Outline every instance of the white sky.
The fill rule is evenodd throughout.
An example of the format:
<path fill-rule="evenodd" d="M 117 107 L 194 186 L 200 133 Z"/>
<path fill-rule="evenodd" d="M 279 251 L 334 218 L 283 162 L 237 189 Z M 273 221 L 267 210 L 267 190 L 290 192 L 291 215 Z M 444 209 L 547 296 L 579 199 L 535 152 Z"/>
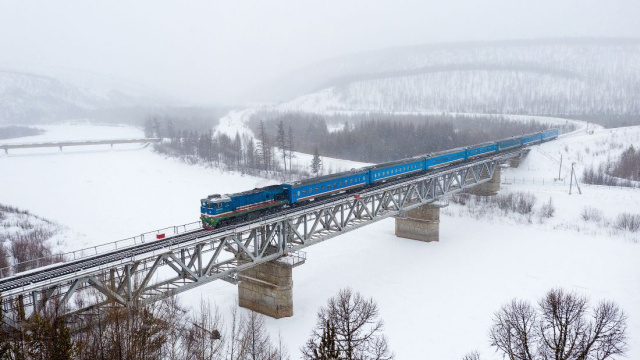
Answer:
<path fill-rule="evenodd" d="M 0 0 L 0 66 L 19 66 L 80 69 L 128 79 L 182 99 L 212 103 L 231 102 L 236 94 L 287 71 L 327 58 L 379 48 L 435 42 L 577 36 L 640 37 L 640 0 L 433 0 L 359 1 L 338 0 L 172 1 L 146 0 L 121 2 L 92 0 L 20 1 Z"/>

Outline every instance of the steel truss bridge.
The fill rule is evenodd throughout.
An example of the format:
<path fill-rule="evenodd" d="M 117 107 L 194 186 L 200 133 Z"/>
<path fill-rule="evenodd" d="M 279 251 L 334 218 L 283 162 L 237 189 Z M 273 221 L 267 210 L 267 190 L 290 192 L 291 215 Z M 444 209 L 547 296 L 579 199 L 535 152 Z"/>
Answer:
<path fill-rule="evenodd" d="M 0 296 L 4 322 L 14 326 L 46 307 L 55 307 L 61 315 L 81 314 L 89 310 L 108 305 L 117 304 L 128 307 L 150 303 L 219 279 L 236 284 L 241 271 L 258 264 L 274 260 L 287 261 L 293 266 L 304 261 L 302 249 L 402 212 L 434 201 L 491 180 L 496 167 L 509 159 L 521 156 L 525 148 L 450 166 L 366 188 L 356 194 L 344 194 L 290 208 L 260 219 L 215 230 L 205 230 L 200 228 L 162 239 L 140 242 L 139 244 L 50 265 L 0 279 Z"/>

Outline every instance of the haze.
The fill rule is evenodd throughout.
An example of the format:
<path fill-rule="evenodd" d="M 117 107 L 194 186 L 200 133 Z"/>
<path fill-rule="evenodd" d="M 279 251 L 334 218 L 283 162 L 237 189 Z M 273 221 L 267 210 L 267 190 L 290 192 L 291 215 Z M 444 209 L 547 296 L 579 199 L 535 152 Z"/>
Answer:
<path fill-rule="evenodd" d="M 262 1 L 148 1 L 124 2 L 74 1 L 0 1 L 0 67 L 47 72 L 43 69 L 74 69 L 126 79 L 152 90 L 186 102 L 208 104 L 227 104 L 240 102 L 239 94 L 296 68 L 328 58 L 380 48 L 438 42 L 566 37 L 640 37 L 640 2 L 636 0 L 551 0 L 529 1 L 514 0 L 398 1 L 304 1 L 284 0 Z"/>

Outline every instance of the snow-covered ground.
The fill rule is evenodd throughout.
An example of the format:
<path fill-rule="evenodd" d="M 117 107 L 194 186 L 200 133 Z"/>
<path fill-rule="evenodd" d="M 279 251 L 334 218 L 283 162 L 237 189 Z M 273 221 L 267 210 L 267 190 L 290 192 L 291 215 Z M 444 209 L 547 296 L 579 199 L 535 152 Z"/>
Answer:
<path fill-rule="evenodd" d="M 245 135 L 255 138 L 255 134 L 249 128 L 247 123 L 251 117 L 258 109 L 246 109 L 244 110 L 232 111 L 222 118 L 219 123 L 215 128 L 216 133 L 221 133 L 233 137 L 238 133 L 242 136 Z M 339 172 L 361 167 L 369 164 L 358 162 L 334 158 L 322 157 L 322 174 L 326 174 Z M 297 152 L 294 151 L 292 162 L 293 168 L 302 171 L 311 172 L 311 163 L 313 156 L 309 154 Z M 261 110 L 268 110 L 273 108 L 264 105 Z"/>
<path fill-rule="evenodd" d="M 307 263 L 294 270 L 294 317 L 279 320 L 267 319 L 267 325 L 275 338 L 280 331 L 295 359 L 315 323 L 317 309 L 340 289 L 348 286 L 377 301 L 386 324 L 385 332 L 398 359 L 459 359 L 470 350 L 478 349 L 485 359 L 498 358 L 489 345 L 487 335 L 493 312 L 514 297 L 535 301 L 552 287 L 563 287 L 589 296 L 593 302 L 608 299 L 618 302 L 629 316 L 629 359 L 640 359 L 640 233 L 628 233 L 586 222 L 579 216 L 585 205 L 597 208 L 612 220 L 621 212 L 640 213 L 640 190 L 582 186 L 583 195 L 568 194 L 568 186 L 550 186 L 546 184 L 503 185 L 504 191 L 529 191 L 538 198 L 537 208 L 551 197 L 557 209 L 556 216 L 543 222 L 502 217 L 491 219 L 470 217 L 461 206 L 453 204 L 442 212 L 439 243 L 424 243 L 395 237 L 393 219 L 384 220 L 307 249 Z M 267 184 L 266 180 L 182 163 L 156 154 L 140 145 L 117 145 L 112 149 L 104 147 L 23 150 L 0 156 L 0 203 L 19 207 L 63 225 L 82 236 L 67 240 L 68 249 L 120 239 L 157 228 L 194 221 L 198 218 L 198 200 L 206 194 L 240 191 Z M 545 153 L 534 148 L 518 169 L 503 169 L 504 177 L 557 178 L 558 164 L 554 159 L 563 154 L 563 162 L 576 162 L 578 167 L 604 161 L 640 139 L 640 127 L 612 130 L 598 130 L 592 135 L 581 133 L 539 146 Z M 140 130 L 124 127 L 63 126 L 47 126 L 48 133 L 36 137 L 15 139 L 20 142 L 142 136 Z M 211 299 L 224 312 L 236 304 L 237 288 L 225 282 L 214 282 L 181 295 L 183 302 L 195 307 L 201 298 Z"/>

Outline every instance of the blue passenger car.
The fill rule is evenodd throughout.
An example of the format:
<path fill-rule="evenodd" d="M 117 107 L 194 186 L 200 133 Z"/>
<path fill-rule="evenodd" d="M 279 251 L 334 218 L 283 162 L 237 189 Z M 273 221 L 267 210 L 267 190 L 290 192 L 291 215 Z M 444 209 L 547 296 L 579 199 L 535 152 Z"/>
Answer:
<path fill-rule="evenodd" d="M 373 184 L 405 176 L 410 174 L 437 168 L 490 154 L 554 139 L 558 137 L 559 131 L 554 128 L 546 131 L 503 139 L 496 142 L 490 142 L 472 146 L 372 166 L 365 168 L 303 180 L 291 183 L 266 187 L 229 195 L 211 195 L 201 201 L 201 219 L 204 228 L 210 229 L 235 223 L 241 221 L 251 220 L 277 211 L 289 205 L 355 189 L 360 189 Z"/>
<path fill-rule="evenodd" d="M 406 175 L 425 170 L 425 164 L 424 157 L 416 157 L 388 163 L 380 164 L 369 167 L 369 184 L 372 184 L 376 182 L 381 182 L 401 176 L 406 176 Z"/>
<path fill-rule="evenodd" d="M 437 153 L 426 157 L 426 169 L 431 169 L 443 166 L 447 164 L 451 164 L 457 162 L 465 160 L 466 150 L 465 148 L 457 148 L 459 149 L 454 149 L 443 152 Z"/>
<path fill-rule="evenodd" d="M 498 150 L 503 150 L 517 147 L 522 146 L 522 137 L 518 136 L 509 138 L 501 140 L 497 141 L 498 146 Z"/>
<path fill-rule="evenodd" d="M 472 146 L 467 149 L 465 158 L 470 159 L 491 153 L 495 152 L 499 149 L 497 143 L 493 142 L 489 142 L 481 144 Z"/>
<path fill-rule="evenodd" d="M 554 139 L 558 137 L 559 133 L 558 129 L 553 129 L 549 130 L 542 132 L 541 137 L 541 141 L 548 141 Z"/>
<path fill-rule="evenodd" d="M 368 185 L 368 170 L 363 168 L 346 172 L 298 181 L 290 184 L 283 184 L 282 186 L 286 191 L 290 203 L 294 203 L 351 189 Z"/>
<path fill-rule="evenodd" d="M 541 141 L 541 132 L 538 132 L 538 133 L 523 135 L 522 140 L 522 145 L 530 145 L 538 143 Z"/>

